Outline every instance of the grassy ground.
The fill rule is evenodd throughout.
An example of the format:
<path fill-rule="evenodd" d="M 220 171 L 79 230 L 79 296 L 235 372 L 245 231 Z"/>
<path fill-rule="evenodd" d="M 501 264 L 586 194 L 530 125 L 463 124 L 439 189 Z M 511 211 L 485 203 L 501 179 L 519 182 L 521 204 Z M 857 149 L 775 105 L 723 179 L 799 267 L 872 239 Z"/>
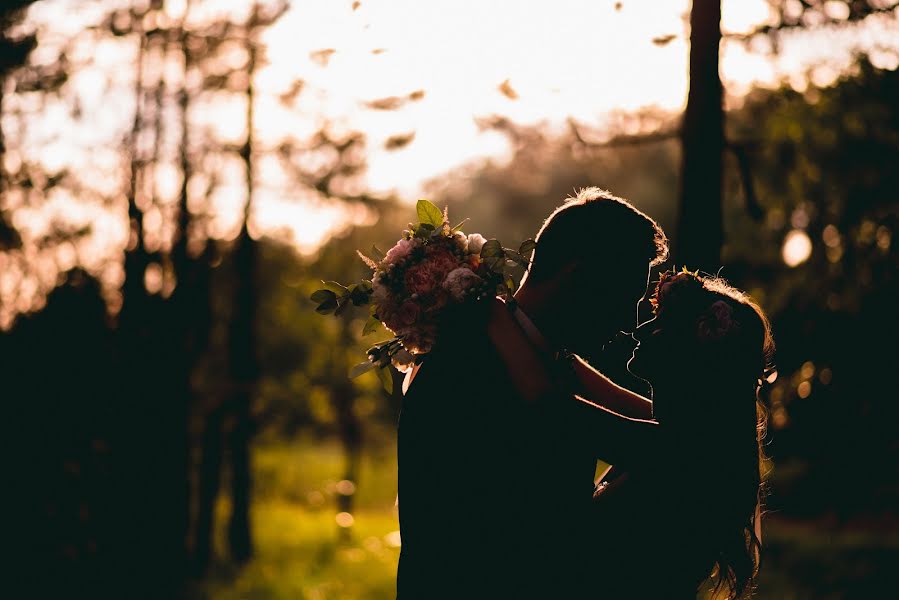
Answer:
<path fill-rule="evenodd" d="M 207 580 L 194 586 L 189 595 L 194 600 L 382 600 L 394 598 L 394 580 L 399 551 L 398 525 L 395 507 L 396 473 L 393 447 L 366 453 L 362 463 L 351 527 L 342 529 L 337 523 L 337 490 L 344 459 L 338 446 L 297 442 L 290 444 L 259 444 L 254 451 L 255 496 L 252 517 L 256 554 L 251 564 L 236 570 L 224 557 L 224 520 L 229 508 L 224 502 L 219 507 L 219 537 L 216 541 L 217 559 Z M 841 525 L 822 522 L 792 521 L 782 517 L 767 520 L 765 529 L 766 557 L 758 592 L 754 597 L 763 600 L 797 600 L 878 599 L 899 597 L 892 576 L 899 561 L 899 531 L 893 528 Z"/>

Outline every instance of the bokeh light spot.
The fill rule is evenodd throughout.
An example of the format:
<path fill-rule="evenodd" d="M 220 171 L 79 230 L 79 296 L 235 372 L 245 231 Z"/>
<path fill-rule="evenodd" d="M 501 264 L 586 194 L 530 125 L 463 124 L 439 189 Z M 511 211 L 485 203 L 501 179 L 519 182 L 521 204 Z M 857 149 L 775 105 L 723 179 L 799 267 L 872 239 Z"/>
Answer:
<path fill-rule="evenodd" d="M 336 484 L 336 492 L 341 495 L 346 496 L 350 496 L 354 494 L 356 490 L 356 486 L 352 481 L 348 480 L 342 480 Z"/>
<path fill-rule="evenodd" d="M 815 372 L 815 367 L 812 361 L 806 361 L 802 366 L 800 371 L 802 379 L 809 379 L 813 377 Z"/>
<path fill-rule="evenodd" d="M 352 514 L 347 512 L 341 512 L 336 515 L 335 519 L 339 527 L 346 528 L 352 527 L 355 520 Z"/>
<path fill-rule="evenodd" d="M 824 229 L 822 233 L 822 238 L 824 242 L 828 247 L 833 248 L 838 247 L 841 241 L 839 232 L 835 226 L 829 223 Z"/>
<path fill-rule="evenodd" d="M 812 242 L 806 232 L 800 229 L 794 229 L 787 234 L 783 243 L 782 252 L 783 259 L 785 264 L 790 267 L 794 267 L 806 261 L 810 257 L 812 250 Z"/>
<path fill-rule="evenodd" d="M 384 541 L 387 546 L 397 548 L 401 546 L 401 536 L 400 531 L 393 531 L 384 536 Z"/>

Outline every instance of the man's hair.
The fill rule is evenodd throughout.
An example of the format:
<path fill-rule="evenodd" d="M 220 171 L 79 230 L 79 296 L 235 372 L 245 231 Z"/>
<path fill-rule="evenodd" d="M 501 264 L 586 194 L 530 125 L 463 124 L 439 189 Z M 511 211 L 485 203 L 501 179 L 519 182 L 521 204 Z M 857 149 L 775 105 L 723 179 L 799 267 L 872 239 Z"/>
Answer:
<path fill-rule="evenodd" d="M 624 200 L 596 187 L 589 187 L 580 190 L 574 197 L 570 197 L 547 218 L 536 237 L 537 244 L 529 276 L 536 281 L 548 280 L 561 269 L 573 262 L 588 261 L 611 267 L 610 261 L 624 259 L 631 265 L 633 261 L 644 260 L 652 266 L 663 263 L 668 258 L 668 240 L 660 226 L 651 218 Z"/>

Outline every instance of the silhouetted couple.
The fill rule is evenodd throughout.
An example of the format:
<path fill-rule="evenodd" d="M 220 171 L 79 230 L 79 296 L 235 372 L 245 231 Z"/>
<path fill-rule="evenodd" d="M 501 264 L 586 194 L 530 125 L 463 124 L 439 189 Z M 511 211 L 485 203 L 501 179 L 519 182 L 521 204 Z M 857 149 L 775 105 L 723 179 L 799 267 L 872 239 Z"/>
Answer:
<path fill-rule="evenodd" d="M 445 598 L 692 598 L 709 577 L 734 598 L 749 590 L 757 569 L 759 548 L 760 422 L 757 412 L 757 390 L 773 346 L 767 320 L 756 303 L 721 280 L 690 273 L 666 273 L 648 295 L 656 315 L 633 332 L 638 344 L 628 368 L 653 386 L 652 401 L 617 386 L 579 357 L 594 355 L 618 332 L 635 329 L 638 302 L 647 294 L 649 269 L 667 258 L 667 239 L 657 224 L 625 201 L 591 187 L 553 212 L 540 230 L 532 263 L 514 302 L 484 301 L 467 306 L 445 319 L 434 350 L 407 377 L 399 430 L 399 507 L 402 543 L 398 580 L 398 600 Z M 615 465 L 595 483 L 597 459 Z"/>

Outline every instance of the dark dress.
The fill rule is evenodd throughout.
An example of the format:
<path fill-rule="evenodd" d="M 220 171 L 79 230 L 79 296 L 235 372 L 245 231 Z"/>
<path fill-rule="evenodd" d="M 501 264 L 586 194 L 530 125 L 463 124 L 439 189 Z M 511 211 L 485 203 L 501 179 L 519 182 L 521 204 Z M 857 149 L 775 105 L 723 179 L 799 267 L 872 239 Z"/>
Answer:
<path fill-rule="evenodd" d="M 427 357 L 403 401 L 398 434 L 399 508 L 402 546 L 397 583 L 399 600 L 454 598 L 562 598 L 578 596 L 583 574 L 579 567 L 587 539 L 595 463 L 592 452 L 569 434 L 561 402 L 550 399 L 534 407 L 520 399 L 487 335 L 488 310 L 485 303 L 445 323 L 438 345 Z"/>
<path fill-rule="evenodd" d="M 684 458 L 688 453 L 657 454 L 653 463 L 637 465 L 597 492 L 593 513 L 594 543 L 592 548 L 594 583 L 590 598 L 613 598 L 695 600 L 700 585 L 707 579 L 714 564 L 715 556 L 708 529 L 711 506 L 704 506 L 715 498 L 713 488 L 705 495 L 697 487 L 710 476 L 695 464 L 685 464 Z"/>

